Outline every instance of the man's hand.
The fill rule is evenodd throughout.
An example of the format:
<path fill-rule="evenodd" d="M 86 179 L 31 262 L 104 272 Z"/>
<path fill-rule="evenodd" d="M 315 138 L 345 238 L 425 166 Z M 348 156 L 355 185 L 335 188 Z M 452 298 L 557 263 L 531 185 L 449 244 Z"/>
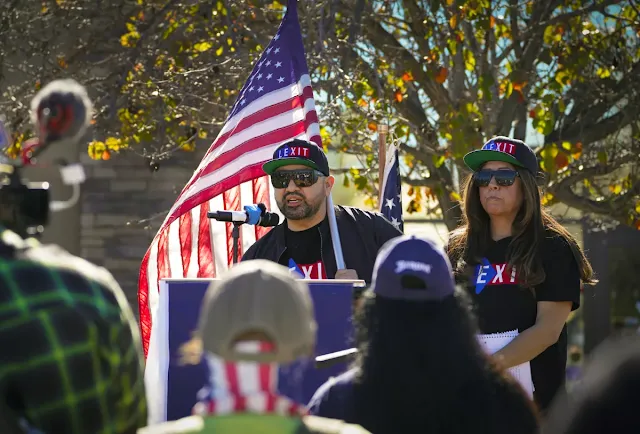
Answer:
<path fill-rule="evenodd" d="M 350 280 L 357 280 L 359 279 L 356 271 L 352 269 L 343 269 L 341 270 L 337 270 L 336 274 L 335 275 L 335 279 Z"/>

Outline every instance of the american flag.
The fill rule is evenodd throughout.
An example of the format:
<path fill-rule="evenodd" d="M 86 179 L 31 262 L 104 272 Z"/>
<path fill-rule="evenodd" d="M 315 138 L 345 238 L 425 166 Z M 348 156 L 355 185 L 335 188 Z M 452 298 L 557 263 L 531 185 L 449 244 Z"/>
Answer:
<path fill-rule="evenodd" d="M 387 151 L 387 161 L 386 161 L 382 186 L 383 190 L 382 200 L 380 206 L 380 211 L 395 227 L 404 233 L 403 224 L 402 197 L 401 196 L 401 177 L 399 167 L 398 149 L 395 145 L 391 145 Z"/>
<path fill-rule="evenodd" d="M 164 278 L 212 278 L 232 264 L 232 224 L 207 220 L 207 212 L 224 209 L 239 210 L 245 204 L 263 203 L 270 209 L 272 191 L 267 177 L 262 169 L 262 164 L 271 158 L 276 148 L 285 141 L 296 138 L 310 140 L 321 146 L 320 131 L 298 18 L 296 0 L 289 0 L 286 13 L 276 34 L 262 54 L 240 92 L 222 129 L 172 207 L 151 244 L 141 264 L 138 295 L 140 322 L 144 351 L 146 358 L 152 323 L 151 312 L 158 303 L 159 281 Z M 244 224 L 241 228 L 240 254 L 270 229 Z"/>

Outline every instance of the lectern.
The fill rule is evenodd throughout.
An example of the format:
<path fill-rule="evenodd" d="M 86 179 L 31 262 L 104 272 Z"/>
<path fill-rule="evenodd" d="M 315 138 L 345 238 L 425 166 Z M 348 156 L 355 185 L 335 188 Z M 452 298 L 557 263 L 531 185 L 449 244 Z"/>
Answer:
<path fill-rule="evenodd" d="M 158 306 L 151 306 L 152 328 L 145 372 L 145 382 L 149 407 L 149 424 L 178 419 L 190 415 L 199 390 L 208 385 L 212 374 L 206 360 L 184 360 L 180 349 L 189 344 L 197 327 L 201 304 L 208 286 L 214 279 L 165 279 L 160 282 Z M 354 288 L 363 288 L 364 281 L 342 280 L 306 280 L 310 287 L 318 328 L 315 356 L 340 351 L 353 345 L 352 306 Z M 326 369 L 317 369 L 312 358 L 279 368 L 279 393 L 305 405 L 318 387 L 331 377 L 339 374 L 347 368 L 343 362 Z"/>

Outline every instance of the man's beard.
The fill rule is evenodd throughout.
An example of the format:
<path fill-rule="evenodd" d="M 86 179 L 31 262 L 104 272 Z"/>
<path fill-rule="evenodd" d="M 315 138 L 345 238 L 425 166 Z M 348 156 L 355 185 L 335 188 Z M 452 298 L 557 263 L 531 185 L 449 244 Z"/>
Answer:
<path fill-rule="evenodd" d="M 277 205 L 282 213 L 287 219 L 294 220 L 303 220 L 314 216 L 319 210 L 323 201 L 318 199 L 317 203 L 309 203 L 303 196 L 296 194 L 290 193 L 282 197 L 282 201 L 277 201 Z M 296 207 L 289 207 L 287 204 L 287 199 L 293 197 L 294 197 L 300 200 L 300 204 Z"/>

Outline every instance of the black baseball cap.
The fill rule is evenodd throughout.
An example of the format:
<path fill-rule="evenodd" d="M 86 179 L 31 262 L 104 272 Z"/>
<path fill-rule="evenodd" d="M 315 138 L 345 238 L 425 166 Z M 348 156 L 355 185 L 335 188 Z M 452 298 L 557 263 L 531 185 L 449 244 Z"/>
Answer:
<path fill-rule="evenodd" d="M 277 169 L 283 166 L 292 165 L 303 165 L 317 170 L 327 176 L 329 176 L 329 164 L 326 156 L 322 149 L 315 143 L 300 139 L 294 139 L 279 146 L 275 151 L 273 155 L 273 159 L 267 162 L 263 165 L 263 169 L 266 174 L 270 175 Z"/>
<path fill-rule="evenodd" d="M 490 161 L 499 161 L 506 162 L 518 167 L 524 168 L 530 171 L 534 176 L 538 174 L 538 161 L 535 153 L 527 144 L 520 140 L 510 138 L 503 136 L 497 136 L 486 142 L 480 150 L 473 151 L 465 155 L 463 159 L 466 165 L 474 172 L 480 170 L 483 164 Z"/>

